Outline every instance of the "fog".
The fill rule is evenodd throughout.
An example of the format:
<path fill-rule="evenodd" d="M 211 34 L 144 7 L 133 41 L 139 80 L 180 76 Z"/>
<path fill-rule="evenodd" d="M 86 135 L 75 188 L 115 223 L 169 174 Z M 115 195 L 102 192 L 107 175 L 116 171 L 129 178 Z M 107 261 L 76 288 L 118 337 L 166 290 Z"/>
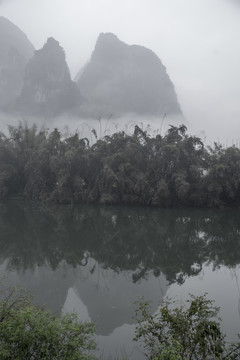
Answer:
<path fill-rule="evenodd" d="M 239 1 L 235 0 L 168 0 L 134 0 L 130 1 L 94 0 L 87 1 L 79 0 L 20 0 L 6 0 L 0 2 L 0 15 L 7 17 L 24 31 L 36 48 L 40 48 L 49 36 L 55 37 L 65 49 L 68 63 L 73 78 L 91 55 L 99 32 L 113 32 L 122 40 L 129 44 L 138 44 L 150 48 L 159 56 L 166 67 L 169 75 L 175 86 L 182 109 L 188 123 L 190 131 L 207 138 L 207 142 L 220 141 L 226 144 L 238 143 L 240 111 L 240 84 L 238 80 L 240 75 L 240 44 L 238 38 L 240 30 L 240 10 Z M 155 127 L 162 119 L 155 119 L 151 125 Z M 164 125 L 168 124 L 170 120 L 166 119 Z M 127 126 L 125 120 L 121 126 Z"/>
<path fill-rule="evenodd" d="M 62 115 L 53 119 L 50 121 L 46 119 L 27 116 L 10 116 L 0 112 L 0 131 L 7 135 L 9 125 L 16 126 L 20 124 L 29 126 L 30 127 L 36 124 L 39 130 L 44 129 L 50 132 L 55 128 L 59 129 L 64 137 L 67 137 L 75 133 L 78 133 L 80 138 L 87 138 L 91 146 L 96 140 L 120 131 L 123 131 L 130 136 L 134 130 L 136 125 L 140 127 L 143 131 L 147 131 L 150 136 L 155 136 L 158 134 L 164 136 L 170 125 L 179 126 L 183 124 L 183 118 L 180 116 L 165 116 L 159 117 L 151 116 L 147 117 L 134 114 L 128 114 L 118 118 L 104 117 L 96 119 L 71 117 L 68 115 Z M 206 143 L 205 134 L 199 133 L 198 135 L 202 137 Z M 188 124 L 191 131 L 191 126 Z"/>

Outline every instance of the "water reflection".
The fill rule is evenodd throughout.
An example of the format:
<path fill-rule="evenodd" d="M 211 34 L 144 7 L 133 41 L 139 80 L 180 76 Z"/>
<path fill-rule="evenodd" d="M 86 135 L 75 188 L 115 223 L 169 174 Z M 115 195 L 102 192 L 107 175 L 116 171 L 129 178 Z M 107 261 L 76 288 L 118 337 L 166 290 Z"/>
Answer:
<path fill-rule="evenodd" d="M 120 273 L 116 273 L 109 269 L 103 269 L 101 265 L 97 265 L 98 268 L 93 275 L 89 273 L 87 268 L 82 271 L 86 275 L 85 279 L 76 279 L 73 288 L 68 294 L 64 307 L 66 311 L 76 311 L 82 314 L 78 309 L 83 308 L 82 304 L 87 304 L 87 309 L 88 317 L 97 323 L 97 332 L 102 335 L 108 335 L 116 328 L 126 323 L 133 324 L 133 317 L 135 309 L 134 302 L 138 295 L 146 297 L 151 296 L 153 308 L 156 309 L 160 301 L 166 292 L 167 288 L 167 283 L 164 276 L 157 277 L 149 276 L 149 278 L 135 284 L 132 281 L 132 271 L 124 271 Z M 79 302 L 74 306 L 74 298 Z"/>
<path fill-rule="evenodd" d="M 47 207 L 13 201 L 0 203 L 0 273 L 8 271 L 8 281 L 13 284 L 17 283 L 26 288 L 32 290 L 38 303 L 45 304 L 54 311 L 76 311 L 82 320 L 91 319 L 97 323 L 97 330 L 102 348 L 113 349 L 123 346 L 130 348 L 126 338 L 131 339 L 134 332 L 133 319 L 134 307 L 133 302 L 139 294 L 153 301 L 153 311 L 157 310 L 158 304 L 166 293 L 175 295 L 186 289 L 193 293 L 194 286 L 188 286 L 191 278 L 202 292 L 204 286 L 199 286 L 199 280 L 208 273 L 211 264 L 211 272 L 223 267 L 233 269 L 240 263 L 240 226 L 238 210 L 223 210 L 219 211 L 183 209 L 154 209 L 134 207 L 103 207 L 86 205 L 73 207 Z M 222 287 L 220 275 L 215 283 L 216 287 Z"/>
<path fill-rule="evenodd" d="M 231 342 L 238 340 L 237 334 L 240 333 L 240 278 L 239 280 L 240 272 L 240 266 L 232 268 L 223 266 L 219 266 L 213 270 L 212 265 L 205 263 L 201 272 L 198 276 L 187 278 L 183 285 L 180 286 L 176 283 L 169 287 L 166 295 L 172 298 L 179 298 L 184 301 L 189 297 L 189 293 L 193 293 L 196 295 L 200 295 L 207 293 L 209 298 L 214 299 L 216 306 L 220 306 L 220 316 L 222 320 L 221 324 L 223 332 L 226 334 L 226 340 Z"/>
<path fill-rule="evenodd" d="M 179 210 L 118 207 L 79 206 L 74 208 L 66 207 L 40 207 L 36 205 L 23 204 L 19 202 L 0 203 L 0 240 L 1 252 L 0 261 L 8 260 L 7 269 L 23 271 L 47 264 L 53 270 L 57 269 L 60 263 L 64 262 L 74 268 L 78 265 L 87 266 L 91 257 L 105 269 L 111 269 L 117 273 L 127 269 L 132 271 L 132 280 L 135 284 L 140 280 L 148 277 L 151 272 L 156 277 L 162 272 L 170 283 L 183 283 L 186 276 L 192 276 L 200 273 L 203 262 L 210 261 L 217 267 L 222 264 L 233 267 L 240 262 L 240 227 L 238 210 L 207 211 L 201 210 Z M 88 268 L 91 273 L 95 273 L 95 262 Z"/>

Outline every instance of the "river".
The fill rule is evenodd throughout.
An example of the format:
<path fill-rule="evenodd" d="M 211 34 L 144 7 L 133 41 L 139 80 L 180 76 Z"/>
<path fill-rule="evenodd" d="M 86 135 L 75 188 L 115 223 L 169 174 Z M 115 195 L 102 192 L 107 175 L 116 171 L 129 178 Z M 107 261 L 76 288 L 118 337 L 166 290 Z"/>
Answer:
<path fill-rule="evenodd" d="M 162 299 L 167 296 L 172 298 L 185 300 L 189 293 L 197 295 L 208 293 L 208 297 L 215 300 L 217 305 L 221 307 L 222 327 L 229 341 L 236 340 L 236 333 L 240 332 L 240 210 L 166 209 L 121 206 L 103 207 L 95 205 L 67 206 L 46 206 L 18 201 L 0 202 L 0 274 L 5 274 L 8 284 L 19 286 L 32 291 L 36 303 L 46 306 L 54 312 L 77 312 L 80 320 L 91 320 L 96 323 L 97 329 L 98 354 L 104 359 L 120 359 L 127 354 L 129 360 L 143 358 L 137 343 L 132 342 L 135 328 L 134 313 L 136 307 L 134 303 L 140 295 L 151 301 L 152 312 L 156 312 Z"/>

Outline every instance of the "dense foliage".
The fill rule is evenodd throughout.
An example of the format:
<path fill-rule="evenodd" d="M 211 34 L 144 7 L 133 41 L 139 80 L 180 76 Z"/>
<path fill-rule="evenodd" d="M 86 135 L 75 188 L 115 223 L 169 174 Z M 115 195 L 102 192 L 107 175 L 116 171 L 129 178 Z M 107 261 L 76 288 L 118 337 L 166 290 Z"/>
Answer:
<path fill-rule="evenodd" d="M 0 301 L 0 358 L 3 360 L 38 360 L 42 359 L 55 360 L 87 360 L 94 359 L 91 353 L 97 347 L 93 338 L 95 330 L 93 323 L 81 323 L 74 314 L 68 314 L 64 316 L 56 316 L 44 309 L 36 307 L 31 303 L 28 295 L 21 291 L 16 291 L 12 288 L 5 297 Z"/>
<path fill-rule="evenodd" d="M 30 128 L 21 125 L 17 127 L 9 127 L 9 136 L 0 135 L 0 199 L 21 195 L 29 199 L 62 203 L 138 204 L 166 207 L 173 206 L 194 206 L 199 207 L 240 206 L 240 150 L 235 147 L 224 149 L 216 143 L 214 148 L 205 148 L 200 139 L 194 136 L 187 135 L 185 126 L 176 127 L 171 126 L 165 136 L 159 135 L 152 137 L 136 125 L 133 135 L 128 135 L 124 132 L 115 133 L 111 136 L 106 136 L 90 146 L 87 138 L 80 139 L 77 133 L 72 136 L 65 137 L 56 129 L 50 133 L 43 131 L 38 132 L 35 126 Z"/>
<path fill-rule="evenodd" d="M 154 360 L 228 360 L 239 359 L 240 355 L 240 342 L 228 345 L 226 343 L 220 327 L 220 320 L 217 316 L 220 309 L 213 305 L 213 301 L 207 299 L 206 295 L 198 297 L 192 296 L 187 305 L 182 303 L 177 307 L 168 299 L 163 302 L 158 313 L 151 315 L 148 302 L 140 301 L 136 313 L 138 322 L 135 340 L 142 340 L 144 345 L 145 353 L 147 359 Z"/>

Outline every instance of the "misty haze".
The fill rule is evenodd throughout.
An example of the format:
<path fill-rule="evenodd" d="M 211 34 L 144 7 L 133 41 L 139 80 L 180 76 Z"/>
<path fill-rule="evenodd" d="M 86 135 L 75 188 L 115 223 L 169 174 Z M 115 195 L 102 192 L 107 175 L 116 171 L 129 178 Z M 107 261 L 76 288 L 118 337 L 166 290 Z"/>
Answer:
<path fill-rule="evenodd" d="M 0 0 L 0 232 L 1 254 L 0 259 L 1 293 L 0 352 L 6 358 L 37 359 L 79 358 L 118 359 L 240 359 L 240 345 L 238 335 L 240 331 L 240 237 L 239 220 L 240 198 L 240 47 L 237 36 L 240 31 L 240 3 L 236 0 L 173 0 L 91 1 L 75 0 L 63 1 Z M 177 320 L 180 324 L 170 335 L 171 318 L 163 330 L 151 322 L 169 298 L 176 300 L 182 312 L 187 311 L 189 294 L 196 297 L 195 314 L 186 325 L 178 312 Z M 222 320 L 212 324 L 209 313 L 204 317 L 200 303 L 206 298 L 214 301 Z M 150 312 L 142 313 L 144 322 L 151 324 L 147 331 L 135 314 L 146 306 L 138 302 L 143 297 L 152 304 Z M 21 292 L 10 289 L 16 286 L 32 293 L 33 297 L 30 301 Z M 46 328 L 55 323 L 55 338 Z M 50 337 L 40 337 L 41 330 Z M 202 331 L 208 325 L 212 331 Z M 67 317 L 74 312 L 77 318 Z M 43 317 L 37 324 L 37 316 Z"/>

